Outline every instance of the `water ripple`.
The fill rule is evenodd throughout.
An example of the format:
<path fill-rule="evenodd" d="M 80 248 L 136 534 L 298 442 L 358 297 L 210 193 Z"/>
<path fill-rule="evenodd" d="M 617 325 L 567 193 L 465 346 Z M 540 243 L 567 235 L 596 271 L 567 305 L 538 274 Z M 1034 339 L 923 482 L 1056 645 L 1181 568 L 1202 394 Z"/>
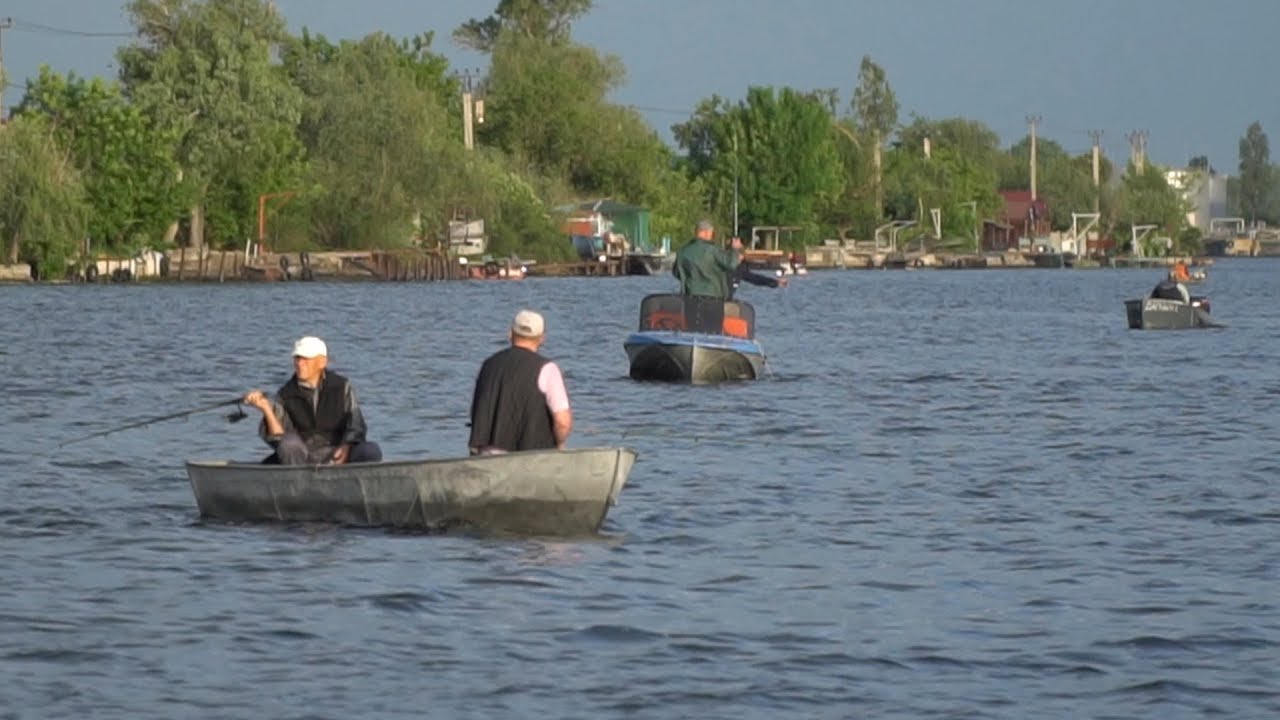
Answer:
<path fill-rule="evenodd" d="M 1273 368 L 1280 359 L 1280 262 L 1225 260 L 1213 269 L 1214 312 L 1233 327 L 1215 334 L 1135 333 L 1124 328 L 1121 301 L 1154 282 L 1149 270 L 811 274 L 774 293 L 747 288 L 773 374 L 763 382 L 696 388 L 631 383 L 621 346 L 643 295 L 670 289 L 670 278 L 564 279 L 508 283 L 2 287 L 0 315 L 33 331 L 0 346 L 8 374 L 0 522 L 0 718 L 344 717 L 771 718 L 1280 717 L 1274 659 L 1279 645 L 1276 459 L 1269 439 L 1280 422 Z M 512 312 L 531 305 L 548 316 L 548 353 L 561 362 L 575 406 L 575 446 L 624 443 L 642 455 L 601 536 L 563 540 L 362 530 L 318 524 L 261 525 L 202 521 L 180 464 L 188 456 L 258 459 L 265 452 L 252 427 L 206 413 L 63 445 L 82 436 L 283 382 L 294 336 L 315 331 L 329 342 L 335 368 L 355 378 L 375 437 L 390 457 L 452 457 L 465 449 L 469 391 L 479 359 L 502 346 Z M 82 338 L 80 353 L 49 352 L 64 335 Z M 289 307 L 288 320 L 260 308 Z"/>

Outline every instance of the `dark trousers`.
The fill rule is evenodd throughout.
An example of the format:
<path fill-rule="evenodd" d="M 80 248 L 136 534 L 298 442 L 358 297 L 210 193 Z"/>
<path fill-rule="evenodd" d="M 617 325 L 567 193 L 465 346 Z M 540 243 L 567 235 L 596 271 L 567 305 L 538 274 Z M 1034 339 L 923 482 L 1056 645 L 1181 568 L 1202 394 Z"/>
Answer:
<path fill-rule="evenodd" d="M 289 433 L 284 436 L 277 446 L 276 451 L 262 461 L 265 464 L 282 464 L 289 465 L 322 464 L 329 463 L 334 447 L 309 447 L 297 434 Z M 382 460 L 382 453 L 378 443 L 370 441 L 363 441 L 352 446 L 347 459 L 347 463 L 377 462 Z"/>
<path fill-rule="evenodd" d="M 688 331 L 716 334 L 722 333 L 722 329 L 724 317 L 724 299 L 717 297 L 700 296 L 695 295 L 684 297 L 684 309 Z"/>

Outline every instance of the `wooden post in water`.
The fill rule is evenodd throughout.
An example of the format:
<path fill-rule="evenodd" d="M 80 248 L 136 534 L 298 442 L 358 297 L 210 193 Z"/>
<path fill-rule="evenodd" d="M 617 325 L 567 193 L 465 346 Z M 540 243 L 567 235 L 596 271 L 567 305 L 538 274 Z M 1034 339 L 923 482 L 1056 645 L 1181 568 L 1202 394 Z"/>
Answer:
<path fill-rule="evenodd" d="M 218 274 L 218 282 L 221 283 L 225 281 L 225 269 L 226 251 L 220 251 L 220 256 Z"/>
<path fill-rule="evenodd" d="M 177 281 L 182 282 L 185 266 L 185 253 L 186 247 L 182 246 L 180 249 L 179 266 L 177 276 Z"/>

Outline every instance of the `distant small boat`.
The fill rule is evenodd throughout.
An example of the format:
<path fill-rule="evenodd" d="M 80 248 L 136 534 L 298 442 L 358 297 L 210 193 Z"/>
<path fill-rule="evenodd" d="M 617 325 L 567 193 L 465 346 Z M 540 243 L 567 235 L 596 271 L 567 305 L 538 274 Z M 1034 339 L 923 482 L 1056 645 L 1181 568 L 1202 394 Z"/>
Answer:
<path fill-rule="evenodd" d="M 634 450 L 621 447 L 545 450 L 444 459 L 320 465 L 274 465 L 220 461 L 190 461 L 185 465 L 200 513 L 205 517 L 228 521 L 326 522 L 357 526 L 381 526 L 425 530 L 464 528 L 510 533 L 549 535 L 589 534 L 598 530 L 626 481 L 637 456 Z"/>
<path fill-rule="evenodd" d="M 486 256 L 478 262 L 470 264 L 468 268 L 468 277 L 472 279 L 497 280 L 517 280 L 525 278 L 528 273 L 528 262 L 515 257 L 499 258 Z"/>
<path fill-rule="evenodd" d="M 1126 300 L 1125 304 L 1128 327 L 1134 329 L 1164 330 L 1218 327 L 1211 317 L 1209 299 L 1205 296 L 1193 296 L 1172 282 L 1161 282 L 1149 297 Z"/>
<path fill-rule="evenodd" d="M 1076 254 L 1069 252 L 1064 253 L 1050 250 L 1034 253 L 1031 257 L 1032 262 L 1035 267 L 1042 268 L 1070 268 L 1074 267 L 1076 260 Z"/>
<path fill-rule="evenodd" d="M 629 275 L 670 275 L 674 264 L 674 253 L 628 252 L 625 257 L 625 272 Z"/>
<path fill-rule="evenodd" d="M 1180 282 L 1187 285 L 1194 284 L 1201 284 L 1207 281 L 1207 272 L 1203 270 L 1191 270 L 1186 278 L 1180 279 L 1175 278 L 1171 272 L 1169 278 L 1172 282 Z"/>
<path fill-rule="evenodd" d="M 759 379 L 764 367 L 764 351 L 754 339 L 754 309 L 749 303 L 675 294 L 656 294 L 645 297 L 641 304 L 639 330 L 626 338 L 624 345 L 629 361 L 629 375 L 632 379 L 700 384 Z"/>

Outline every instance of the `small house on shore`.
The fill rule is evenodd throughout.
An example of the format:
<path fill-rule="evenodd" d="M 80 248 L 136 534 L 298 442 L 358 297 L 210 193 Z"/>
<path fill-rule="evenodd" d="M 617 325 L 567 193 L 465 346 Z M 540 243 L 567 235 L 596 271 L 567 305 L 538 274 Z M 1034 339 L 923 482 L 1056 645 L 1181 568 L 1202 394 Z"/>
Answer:
<path fill-rule="evenodd" d="M 568 236 L 579 258 L 583 260 L 595 260 L 601 256 L 622 257 L 633 251 L 650 251 L 650 210 L 608 199 L 602 199 L 570 205 L 560 206 L 555 209 L 565 215 L 561 228 Z"/>
<path fill-rule="evenodd" d="M 1050 231 L 1049 209 L 1043 198 L 1032 199 L 1030 190 L 1004 190 L 999 193 L 1004 202 L 1004 208 L 1001 214 L 993 221 L 984 222 L 981 244 L 984 251 L 1002 252 L 1008 250 L 1028 249 L 1032 244 L 1034 239 L 1047 236 Z"/>

